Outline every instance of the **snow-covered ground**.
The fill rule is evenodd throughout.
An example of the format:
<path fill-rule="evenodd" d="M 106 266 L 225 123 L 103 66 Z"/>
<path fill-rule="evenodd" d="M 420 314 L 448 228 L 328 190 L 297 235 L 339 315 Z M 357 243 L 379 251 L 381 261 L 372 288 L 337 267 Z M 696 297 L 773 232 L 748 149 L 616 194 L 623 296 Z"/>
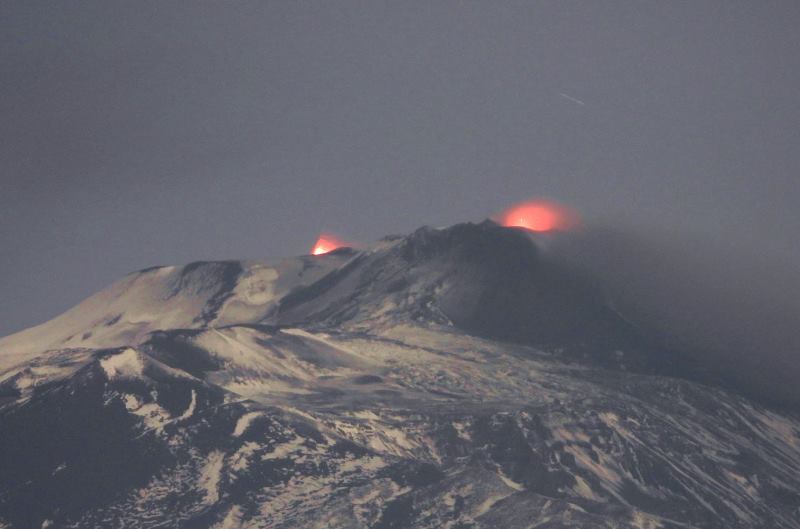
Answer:
<path fill-rule="evenodd" d="M 470 282 L 484 271 L 460 270 L 452 255 L 471 255 L 475 239 L 485 247 L 487 234 L 426 230 L 407 238 L 388 239 L 362 251 L 280 261 L 211 263 L 148 270 L 131 275 L 51 322 L 0 341 L 0 527 L 147 528 L 167 527 L 262 528 L 618 528 L 800 528 L 800 421 L 796 415 L 763 407 L 729 391 L 651 372 L 636 373 L 593 361 L 581 361 L 533 346 L 506 342 L 464 326 L 466 312 L 450 305 L 484 298 Z"/>

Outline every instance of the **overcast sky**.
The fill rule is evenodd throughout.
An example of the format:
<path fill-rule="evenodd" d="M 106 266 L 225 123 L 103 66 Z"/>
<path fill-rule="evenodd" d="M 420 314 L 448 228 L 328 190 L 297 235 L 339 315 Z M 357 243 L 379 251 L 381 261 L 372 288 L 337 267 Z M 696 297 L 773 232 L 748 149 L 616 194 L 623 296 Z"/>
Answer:
<path fill-rule="evenodd" d="M 800 2 L 449 2 L 109 2 L 40 2 L 5 0 L 0 9 L 0 336 L 49 319 L 130 271 L 148 266 L 201 260 L 293 255 L 306 252 L 320 230 L 330 230 L 352 240 L 367 241 L 427 224 L 440 225 L 485 218 L 510 203 L 531 196 L 550 196 L 612 224 L 694 235 L 787 269 L 800 262 Z"/>

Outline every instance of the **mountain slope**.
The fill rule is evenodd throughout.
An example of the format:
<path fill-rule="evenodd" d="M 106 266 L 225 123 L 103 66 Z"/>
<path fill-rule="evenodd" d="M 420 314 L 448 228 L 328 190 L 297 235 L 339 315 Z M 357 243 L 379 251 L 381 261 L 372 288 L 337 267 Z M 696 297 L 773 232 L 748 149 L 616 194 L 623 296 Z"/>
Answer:
<path fill-rule="evenodd" d="M 474 335 L 532 345 L 570 357 L 577 357 L 611 366 L 664 371 L 669 370 L 674 358 L 615 311 L 602 292 L 585 278 L 550 257 L 537 246 L 536 235 L 523 230 L 504 228 L 489 221 L 478 224 L 461 224 L 445 229 L 422 228 L 407 237 L 395 239 L 361 254 L 319 282 L 298 288 L 280 300 L 276 316 L 270 320 L 275 323 L 332 326 L 339 328 L 376 330 L 386 322 L 390 326 L 400 322 L 432 322 L 453 326 Z"/>
<path fill-rule="evenodd" d="M 800 419 L 765 408 L 729 391 L 668 376 L 669 365 L 657 357 L 661 350 L 621 317 L 588 282 L 547 260 L 545 241 L 486 222 L 389 238 L 363 250 L 268 263 L 211 263 L 137 272 L 52 322 L 0 341 L 4 365 L 0 390 L 0 527 L 373 528 L 514 528 L 518 527 L 713 528 L 800 527 Z"/>
<path fill-rule="evenodd" d="M 281 297 L 297 286 L 314 282 L 335 268 L 348 258 L 350 252 L 344 251 L 315 258 L 309 256 L 274 262 L 237 261 L 193 263 L 185 266 L 154 267 L 131 274 L 51 321 L 13 335 L 0 339 L 0 369 L 28 359 L 50 349 L 111 347 L 137 344 L 155 330 L 179 328 L 198 328 L 209 325 L 230 322 L 258 321 L 270 312 Z"/>

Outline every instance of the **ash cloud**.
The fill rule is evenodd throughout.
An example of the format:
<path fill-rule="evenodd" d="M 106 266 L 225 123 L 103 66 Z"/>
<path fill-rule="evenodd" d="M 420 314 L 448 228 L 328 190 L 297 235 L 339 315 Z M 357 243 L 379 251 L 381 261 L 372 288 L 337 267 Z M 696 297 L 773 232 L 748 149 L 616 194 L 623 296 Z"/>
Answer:
<path fill-rule="evenodd" d="M 560 239 L 551 249 L 554 254 L 597 280 L 622 313 L 636 324 L 659 334 L 669 346 L 693 357 L 707 372 L 722 378 L 724 385 L 771 403 L 799 409 L 800 401 L 797 383 L 800 378 L 800 273 L 789 248 L 782 256 L 765 242 L 761 245 L 734 234 L 707 234 L 642 225 L 633 226 L 618 222 L 594 222 Z"/>

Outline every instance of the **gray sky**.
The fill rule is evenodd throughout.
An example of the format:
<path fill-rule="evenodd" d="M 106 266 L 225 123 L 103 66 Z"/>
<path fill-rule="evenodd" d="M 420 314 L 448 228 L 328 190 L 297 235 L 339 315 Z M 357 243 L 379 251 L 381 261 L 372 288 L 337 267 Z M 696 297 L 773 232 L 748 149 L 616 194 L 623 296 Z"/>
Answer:
<path fill-rule="evenodd" d="M 292 255 L 306 252 L 321 229 L 361 242 L 419 227 L 482 219 L 510 203 L 532 196 L 551 196 L 611 225 L 687 233 L 787 270 L 800 262 L 800 101 L 800 2 L 781 2 L 395 2 L 388 6 L 375 2 L 40 2 L 5 0 L 0 9 L 0 336 L 48 319 L 128 272 L 148 266 L 211 259 Z"/>

